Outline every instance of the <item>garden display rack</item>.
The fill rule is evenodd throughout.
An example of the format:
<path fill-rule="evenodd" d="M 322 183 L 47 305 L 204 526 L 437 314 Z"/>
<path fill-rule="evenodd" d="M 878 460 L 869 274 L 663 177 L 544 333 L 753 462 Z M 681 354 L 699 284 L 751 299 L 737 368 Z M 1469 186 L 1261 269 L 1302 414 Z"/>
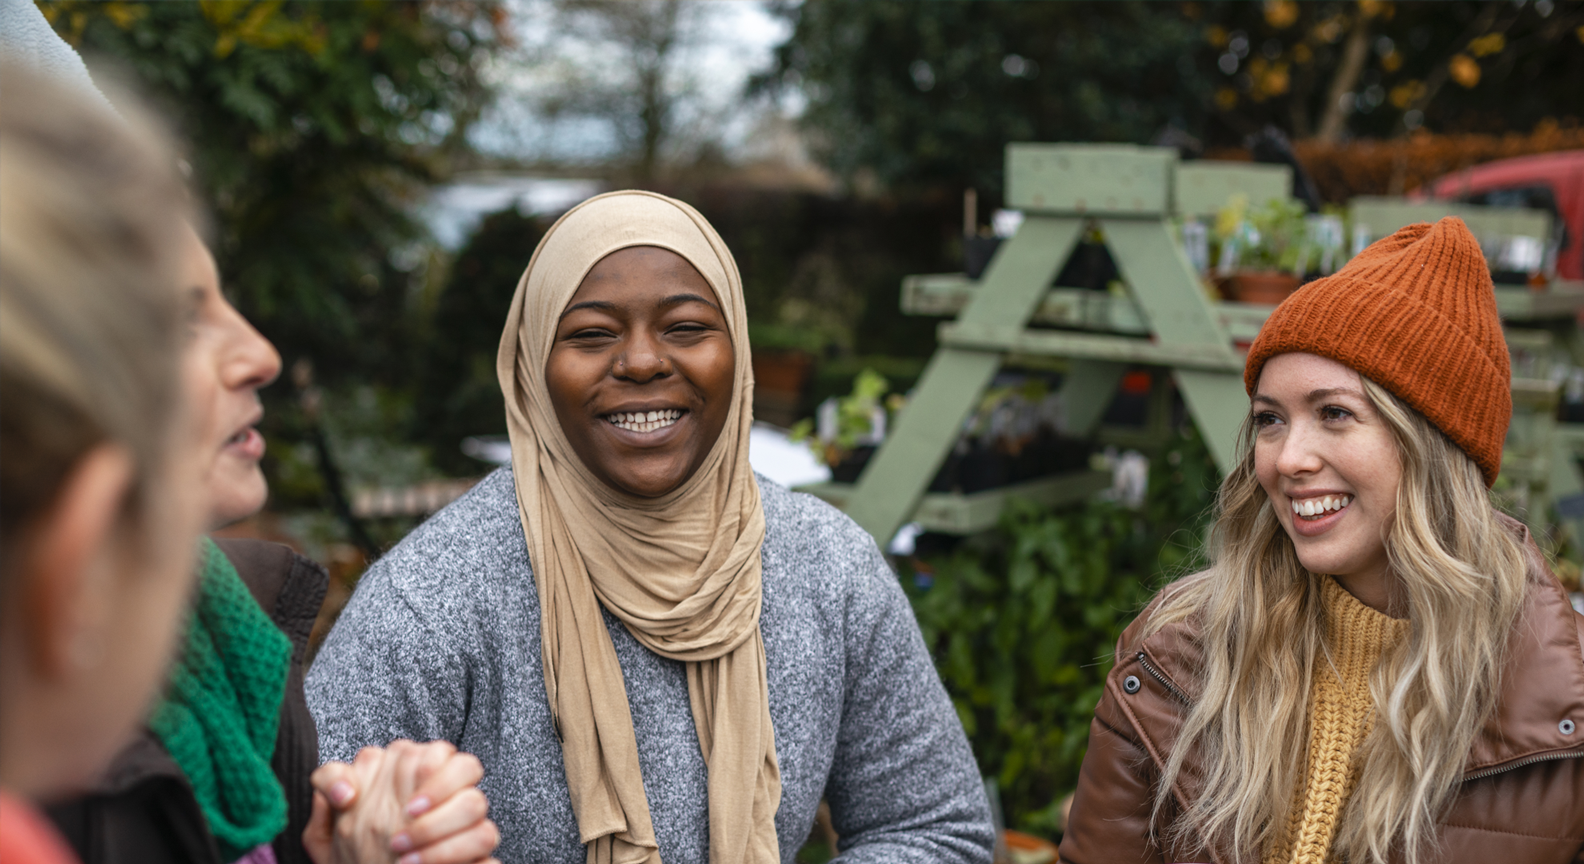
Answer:
<path fill-rule="evenodd" d="M 938 347 L 889 434 L 854 485 L 824 484 L 808 489 L 842 508 L 882 544 L 910 519 L 931 530 L 968 534 L 994 526 L 1005 500 L 1016 495 L 1049 505 L 1081 499 L 1111 483 L 1103 472 L 1081 471 L 971 494 L 925 492 L 983 391 L 1010 355 L 1067 358 L 1061 391 L 1070 435 L 1092 434 L 1128 368 L 1142 365 L 1168 368 L 1217 464 L 1224 470 L 1234 458 L 1236 433 L 1248 407 L 1241 381 L 1243 358 L 1233 339 L 1252 339 L 1271 307 L 1212 303 L 1174 234 L 1173 216 L 1211 214 L 1239 192 L 1253 201 L 1288 196 L 1291 180 L 1287 167 L 1244 164 L 1180 164 L 1174 149 L 1125 145 L 1012 144 L 1006 154 L 1006 206 L 1024 211 L 1022 226 L 1000 246 L 977 283 L 959 274 L 911 277 L 904 286 L 904 310 L 919 315 L 961 310 L 956 320 L 939 326 Z M 1126 296 L 1050 287 L 1082 235 L 1098 227 L 1127 287 Z M 1030 323 L 1056 325 L 1067 329 L 1031 329 Z"/>
<path fill-rule="evenodd" d="M 1181 164 L 1173 149 L 1118 145 L 1010 144 L 1006 156 L 1007 205 L 1025 211 L 1025 222 L 999 249 L 977 282 L 958 274 L 912 276 L 904 280 L 902 306 L 910 314 L 958 317 L 939 326 L 939 346 L 888 436 L 854 484 L 823 483 L 806 489 L 841 507 L 883 545 L 903 523 L 914 520 L 927 530 L 968 535 L 994 526 L 1007 499 L 1020 496 L 1049 506 L 1080 500 L 1110 484 L 1109 474 L 1084 470 L 971 494 L 925 492 L 985 389 L 1007 358 L 1066 358 L 1062 392 L 1069 434 L 1093 435 L 1128 368 L 1146 366 L 1168 369 L 1216 464 L 1224 471 L 1236 457 L 1236 434 L 1248 407 L 1241 376 L 1246 348 L 1274 307 L 1212 301 L 1177 240 L 1174 217 L 1210 217 L 1236 194 L 1256 202 L 1290 195 L 1291 173 L 1283 166 L 1203 162 Z M 1504 457 L 1502 489 L 1541 537 L 1553 505 L 1578 538 L 1584 541 L 1584 479 L 1576 460 L 1584 451 L 1584 424 L 1558 424 L 1555 418 L 1560 386 L 1550 369 L 1560 350 L 1584 367 L 1584 347 L 1575 323 L 1584 303 L 1584 284 L 1554 282 L 1540 289 L 1497 286 L 1497 303 L 1505 322 L 1514 359 L 1514 419 Z M 1357 200 L 1350 215 L 1376 239 L 1412 222 L 1458 214 L 1478 236 L 1550 236 L 1549 213 L 1448 203 L 1369 198 Z M 1098 228 L 1122 276 L 1124 294 L 1051 286 L 1078 241 L 1089 228 Z M 1150 435 L 1165 439 L 1165 412 L 1158 398 Z"/>

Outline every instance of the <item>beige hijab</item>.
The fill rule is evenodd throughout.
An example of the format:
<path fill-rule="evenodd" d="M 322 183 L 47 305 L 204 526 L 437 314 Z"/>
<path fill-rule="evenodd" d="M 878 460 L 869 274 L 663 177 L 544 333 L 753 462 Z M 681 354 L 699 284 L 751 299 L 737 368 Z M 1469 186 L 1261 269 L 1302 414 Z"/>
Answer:
<path fill-rule="evenodd" d="M 541 607 L 543 672 L 551 711 L 561 741 L 568 786 L 589 864 L 661 862 L 645 794 L 623 674 L 600 612 L 601 605 L 622 620 L 634 637 L 658 655 L 685 662 L 692 712 L 708 774 L 709 851 L 712 864 L 780 861 L 774 819 L 782 791 L 767 693 L 765 652 L 759 626 L 762 588 L 760 553 L 765 527 L 759 492 L 748 462 L 752 385 L 746 318 L 739 272 L 723 241 L 701 215 L 685 203 L 652 193 L 626 191 L 595 196 L 562 216 L 541 241 L 516 289 L 500 345 L 496 369 L 505 398 L 516 492 Z M 713 288 L 728 323 L 736 360 L 734 399 L 725 427 L 700 469 L 678 489 L 659 499 L 641 499 L 613 489 L 592 475 L 571 448 L 547 395 L 545 369 L 560 315 L 590 268 L 613 251 L 639 245 L 665 248 L 686 258 Z"/>

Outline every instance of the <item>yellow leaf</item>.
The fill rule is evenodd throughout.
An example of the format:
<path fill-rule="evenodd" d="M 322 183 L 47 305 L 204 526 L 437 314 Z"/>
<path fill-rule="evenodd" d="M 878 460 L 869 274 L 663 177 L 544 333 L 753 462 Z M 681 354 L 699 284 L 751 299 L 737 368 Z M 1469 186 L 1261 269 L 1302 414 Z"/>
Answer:
<path fill-rule="evenodd" d="M 1481 70 L 1477 61 L 1465 54 L 1456 54 L 1449 62 L 1449 71 L 1453 79 L 1466 89 L 1470 89 L 1478 85 L 1481 75 Z"/>
<path fill-rule="evenodd" d="M 1392 104 L 1400 110 L 1405 110 L 1423 94 L 1425 88 L 1423 82 L 1418 80 L 1410 80 L 1391 89 L 1389 97 Z"/>
<path fill-rule="evenodd" d="M 1207 28 L 1205 33 L 1207 42 L 1214 47 L 1219 48 L 1224 47 L 1228 42 L 1229 36 L 1226 30 L 1219 25 L 1212 25 Z M 1584 32 L 1584 28 L 1581 28 L 1581 32 Z"/>
<path fill-rule="evenodd" d="M 217 38 L 214 50 L 215 56 L 220 59 L 228 57 L 234 50 L 236 46 L 236 38 L 234 34 L 230 33 L 222 33 Z"/>
<path fill-rule="evenodd" d="M 1287 28 L 1296 22 L 1299 13 L 1298 4 L 1293 0 L 1267 0 L 1264 4 L 1264 17 L 1268 25 L 1278 30 Z"/>
<path fill-rule="evenodd" d="M 1499 53 L 1505 48 L 1505 36 L 1501 33 L 1492 33 L 1476 38 L 1469 43 L 1467 51 L 1475 57 L 1483 57 Z"/>
<path fill-rule="evenodd" d="M 1384 70 L 1388 72 L 1394 72 L 1402 66 L 1403 62 L 1403 56 L 1401 52 L 1394 50 L 1381 59 L 1381 64 Z"/>
<path fill-rule="evenodd" d="M 1285 94 L 1290 86 L 1290 78 L 1287 64 L 1281 63 L 1273 66 L 1266 75 L 1261 78 L 1260 88 L 1266 95 L 1277 96 Z"/>

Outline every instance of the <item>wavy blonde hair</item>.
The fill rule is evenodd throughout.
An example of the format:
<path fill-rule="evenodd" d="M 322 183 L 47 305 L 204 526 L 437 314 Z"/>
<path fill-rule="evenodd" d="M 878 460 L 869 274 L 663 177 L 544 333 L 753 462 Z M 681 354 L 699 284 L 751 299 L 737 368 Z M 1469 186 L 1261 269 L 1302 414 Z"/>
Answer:
<path fill-rule="evenodd" d="M 1386 862 L 1389 849 L 1399 847 L 1416 864 L 1434 841 L 1435 820 L 1450 801 L 1475 736 L 1494 709 L 1506 644 L 1519 613 L 1530 559 L 1521 539 L 1503 525 L 1475 463 L 1418 412 L 1367 378 L 1364 392 L 1395 438 L 1403 466 L 1394 516 L 1385 531 L 1395 609 L 1406 610 L 1411 634 L 1380 659 L 1368 682 L 1379 719 L 1362 746 L 1362 775 L 1341 816 L 1333 851 L 1351 862 Z M 1210 568 L 1167 588 L 1144 633 L 1192 617 L 1199 622 L 1205 660 L 1197 672 L 1199 690 L 1156 790 L 1155 815 L 1160 819 L 1189 752 L 1196 751 L 1204 769 L 1202 794 L 1165 829 L 1175 837 L 1241 851 L 1259 849 L 1271 842 L 1286 819 L 1304 770 L 1312 671 L 1325 650 L 1318 576 L 1305 570 L 1255 473 L 1252 420 L 1243 424 L 1241 461 L 1222 483 L 1209 544 Z"/>

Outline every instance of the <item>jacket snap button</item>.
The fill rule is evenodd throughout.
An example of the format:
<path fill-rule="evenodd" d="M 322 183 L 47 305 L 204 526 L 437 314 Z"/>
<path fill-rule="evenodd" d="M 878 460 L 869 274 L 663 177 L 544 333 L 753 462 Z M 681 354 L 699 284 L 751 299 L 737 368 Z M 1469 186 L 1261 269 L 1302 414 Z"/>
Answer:
<path fill-rule="evenodd" d="M 1558 728 L 1562 735 L 1568 736 L 1572 735 L 1576 728 L 1574 720 L 1569 719 L 1564 719 L 1558 724 Z"/>
<path fill-rule="evenodd" d="M 1123 684 L 1124 691 L 1129 694 L 1134 694 L 1138 692 L 1141 686 L 1141 683 L 1138 677 L 1129 675 L 1125 678 Z M 1569 724 L 1569 733 L 1571 730 L 1571 721 L 1563 721 Z"/>

